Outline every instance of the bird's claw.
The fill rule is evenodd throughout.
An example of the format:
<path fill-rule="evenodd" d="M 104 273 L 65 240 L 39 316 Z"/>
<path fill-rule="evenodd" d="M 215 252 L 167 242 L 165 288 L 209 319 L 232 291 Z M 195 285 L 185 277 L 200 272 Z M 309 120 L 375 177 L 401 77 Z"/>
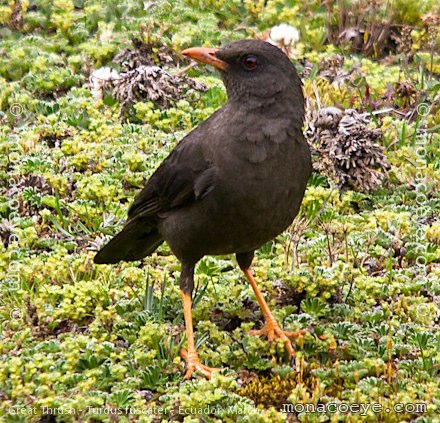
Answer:
<path fill-rule="evenodd" d="M 255 336 L 267 336 L 269 342 L 272 342 L 274 339 L 279 338 L 283 339 L 285 341 L 285 345 L 291 359 L 294 355 L 294 350 L 291 342 L 289 338 L 294 337 L 296 338 L 306 333 L 305 329 L 292 332 L 286 331 L 283 330 L 274 319 L 266 320 L 266 321 L 262 329 L 256 330 L 250 330 L 248 333 Z"/>
<path fill-rule="evenodd" d="M 187 380 L 191 379 L 192 376 L 195 371 L 198 371 L 204 375 L 207 379 L 211 379 L 212 373 L 214 371 L 222 370 L 218 368 L 212 368 L 201 363 L 197 353 L 193 354 L 188 354 L 188 351 L 185 349 L 181 349 L 179 355 L 183 358 L 186 363 L 186 372 L 183 379 Z"/>

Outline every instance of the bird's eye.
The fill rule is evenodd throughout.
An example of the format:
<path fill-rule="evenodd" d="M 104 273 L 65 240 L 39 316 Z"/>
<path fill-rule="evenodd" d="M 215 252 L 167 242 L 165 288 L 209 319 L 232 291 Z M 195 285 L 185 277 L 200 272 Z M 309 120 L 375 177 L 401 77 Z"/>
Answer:
<path fill-rule="evenodd" d="M 243 67 L 247 70 L 252 70 L 256 68 L 258 63 L 257 59 L 256 57 L 252 55 L 245 56 L 242 62 Z"/>

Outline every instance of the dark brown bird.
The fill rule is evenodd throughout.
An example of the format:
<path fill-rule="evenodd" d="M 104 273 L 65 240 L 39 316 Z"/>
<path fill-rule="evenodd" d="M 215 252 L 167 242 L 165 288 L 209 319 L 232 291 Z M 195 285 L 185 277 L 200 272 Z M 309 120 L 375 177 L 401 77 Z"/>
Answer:
<path fill-rule="evenodd" d="M 311 170 L 310 152 L 302 132 L 304 113 L 304 101 L 300 80 L 291 62 L 281 50 L 263 41 L 241 40 L 229 44 L 220 49 L 192 48 L 182 51 L 184 55 L 219 69 L 227 90 L 228 102 L 184 138 L 158 168 L 135 199 L 128 212 L 128 219 L 124 227 L 94 258 L 97 264 L 139 260 L 150 254 L 165 240 L 181 263 L 180 287 L 187 335 L 188 349 L 180 353 L 187 363 L 186 379 L 197 369 L 209 378 L 212 370 L 200 362 L 194 343 L 191 307 L 191 296 L 194 285 L 194 267 L 204 255 L 219 255 L 235 253 L 237 261 L 252 286 L 265 318 L 265 326 L 252 334 L 265 335 L 271 340 L 277 337 L 284 339 L 289 355 L 293 356 L 293 348 L 288 337 L 296 334 L 284 332 L 277 323 L 256 284 L 250 270 L 254 251 L 278 235 L 289 226 L 299 209 Z"/>

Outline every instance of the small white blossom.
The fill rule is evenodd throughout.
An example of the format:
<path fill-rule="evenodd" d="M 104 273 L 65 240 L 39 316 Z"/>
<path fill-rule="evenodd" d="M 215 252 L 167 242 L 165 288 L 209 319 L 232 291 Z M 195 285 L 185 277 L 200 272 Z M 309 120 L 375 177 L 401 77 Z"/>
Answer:
<path fill-rule="evenodd" d="M 102 67 L 92 72 L 90 76 L 89 80 L 91 88 L 91 92 L 94 98 L 98 100 L 103 98 L 103 91 L 105 85 L 112 85 L 115 80 L 119 79 L 119 74 L 116 70 L 109 67 Z"/>
<path fill-rule="evenodd" d="M 298 30 L 292 26 L 284 23 L 279 25 L 278 25 L 271 28 L 268 41 L 273 44 L 279 47 L 289 48 L 293 48 L 300 39 L 300 34 Z"/>
<path fill-rule="evenodd" d="M 151 0 L 144 0 L 143 3 L 143 9 L 146 11 L 150 9 L 151 7 L 155 6 L 156 2 L 157 1 Z"/>

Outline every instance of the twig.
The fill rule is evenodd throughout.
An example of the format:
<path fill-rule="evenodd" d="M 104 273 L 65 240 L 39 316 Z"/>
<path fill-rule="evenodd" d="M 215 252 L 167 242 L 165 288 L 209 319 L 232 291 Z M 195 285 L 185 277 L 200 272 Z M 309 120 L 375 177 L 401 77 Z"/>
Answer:
<path fill-rule="evenodd" d="M 197 66 L 199 64 L 195 62 L 193 62 L 176 72 L 170 72 L 170 74 L 176 76 L 180 76 L 181 74 L 185 73 L 189 70 Z"/>

